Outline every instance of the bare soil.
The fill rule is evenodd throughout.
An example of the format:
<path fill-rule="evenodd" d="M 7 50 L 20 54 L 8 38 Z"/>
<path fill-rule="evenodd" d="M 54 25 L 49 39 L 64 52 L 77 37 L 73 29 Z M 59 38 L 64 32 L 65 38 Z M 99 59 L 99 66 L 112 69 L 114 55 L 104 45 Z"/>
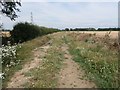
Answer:
<path fill-rule="evenodd" d="M 81 67 L 76 62 L 72 60 L 72 56 L 69 54 L 68 50 L 68 46 L 65 44 L 64 44 L 61 49 L 65 52 L 64 57 L 63 67 L 61 69 L 58 76 L 57 75 L 58 79 L 58 87 L 61 88 L 95 88 L 96 86 L 95 84 L 87 79 L 84 79 L 85 74 Z M 44 54 L 49 54 L 45 52 L 47 51 L 47 49 L 51 47 L 49 43 L 50 43 L 49 41 L 48 45 L 45 45 L 41 47 L 37 48 L 33 51 L 34 55 L 34 56 L 32 61 L 27 63 L 23 66 L 22 70 L 20 70 L 14 74 L 10 81 L 9 83 L 8 81 L 8 88 L 23 88 L 23 86 L 21 86 L 28 82 L 29 82 L 31 78 L 32 80 L 32 77 L 28 77 L 23 74 L 29 71 L 34 68 L 37 68 L 38 65 L 39 67 L 42 62 L 42 59 L 40 59 L 46 55 Z M 62 39 L 61 34 L 64 34 L 62 33 L 54 33 L 56 34 L 52 34 L 56 36 L 56 37 L 60 36 L 61 38 L 59 39 Z M 64 33 L 65 36 L 68 33 Z"/>
<path fill-rule="evenodd" d="M 87 80 L 85 80 L 84 75 L 85 75 L 84 71 L 80 68 L 80 65 L 79 65 L 75 62 L 72 60 L 72 57 L 69 53 L 67 49 L 69 48 L 66 46 L 65 46 L 61 49 L 65 52 L 64 56 L 65 58 L 63 67 L 60 72 L 59 75 L 59 79 L 58 84 L 59 82 L 59 88 L 95 88 L 96 86 L 94 83 Z"/>
<path fill-rule="evenodd" d="M 23 86 L 21 85 L 23 85 L 28 82 L 29 82 L 30 79 L 32 79 L 32 77 L 28 77 L 23 74 L 29 71 L 34 68 L 38 68 L 36 67 L 39 66 L 42 61 L 42 59 L 40 58 L 44 57 L 45 54 L 47 49 L 50 47 L 48 46 L 42 46 L 44 47 L 37 48 L 33 51 L 34 53 L 34 59 L 32 61 L 25 64 L 22 69 L 15 73 L 13 77 L 11 79 L 9 83 L 8 81 L 8 87 L 6 88 L 23 88 Z M 43 49 L 42 51 L 40 50 Z"/>

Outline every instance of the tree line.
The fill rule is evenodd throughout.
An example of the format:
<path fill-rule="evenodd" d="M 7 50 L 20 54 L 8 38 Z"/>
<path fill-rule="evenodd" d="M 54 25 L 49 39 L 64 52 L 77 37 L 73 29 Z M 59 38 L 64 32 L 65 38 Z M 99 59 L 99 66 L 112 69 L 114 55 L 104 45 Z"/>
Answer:
<path fill-rule="evenodd" d="M 13 25 L 13 30 L 11 30 L 9 31 L 11 36 L 9 37 L 2 37 L 2 44 L 5 44 L 6 45 L 9 40 L 11 43 L 11 44 L 18 43 L 22 43 L 33 39 L 39 36 L 41 36 L 56 32 L 61 31 L 58 29 L 53 28 L 41 27 L 37 25 L 32 24 L 32 23 L 25 22 L 21 22 L 19 23 L 14 26 Z"/>
<path fill-rule="evenodd" d="M 62 30 L 67 31 L 120 31 L 120 28 L 97 28 L 99 29 L 91 28 L 74 28 L 76 29 L 70 28 L 66 28 Z"/>

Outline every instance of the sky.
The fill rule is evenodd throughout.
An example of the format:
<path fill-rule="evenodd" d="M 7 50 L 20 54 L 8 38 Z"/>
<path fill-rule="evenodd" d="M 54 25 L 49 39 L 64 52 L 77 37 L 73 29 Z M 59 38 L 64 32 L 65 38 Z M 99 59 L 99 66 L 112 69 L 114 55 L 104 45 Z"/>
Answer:
<path fill-rule="evenodd" d="M 57 28 L 61 29 L 68 28 L 89 28 L 87 27 L 97 28 L 102 27 L 100 28 L 109 27 L 118 27 L 118 4 L 117 0 L 116 1 L 111 0 L 104 2 L 100 2 L 97 0 L 90 0 L 92 1 L 87 0 L 83 2 L 83 0 L 79 1 L 75 0 L 73 3 L 72 0 L 68 0 L 67 2 L 61 2 L 58 0 L 56 2 L 53 0 L 41 0 L 38 2 L 35 0 L 32 3 L 32 0 L 28 2 L 28 0 L 24 0 L 24 2 L 22 2 L 22 7 L 19 7 L 21 11 L 22 12 L 16 13 L 20 16 L 15 20 L 17 21 L 11 21 L 9 18 L 2 15 L 2 18 L 3 28 L 8 29 L 12 29 L 14 25 L 18 23 L 19 22 L 23 22 L 28 21 L 26 22 L 31 22 L 31 11 L 33 14 L 33 23 L 38 25 L 52 28 Z"/>

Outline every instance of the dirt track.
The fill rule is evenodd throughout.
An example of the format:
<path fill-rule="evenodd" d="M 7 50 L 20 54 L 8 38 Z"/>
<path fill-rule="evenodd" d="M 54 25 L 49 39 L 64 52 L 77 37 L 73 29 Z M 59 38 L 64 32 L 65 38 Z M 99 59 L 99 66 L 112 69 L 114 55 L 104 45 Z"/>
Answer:
<path fill-rule="evenodd" d="M 72 57 L 69 52 L 68 50 L 68 46 L 67 45 L 62 47 L 64 53 L 65 52 L 64 56 L 64 60 L 63 64 L 65 64 L 65 67 L 62 68 L 59 74 L 58 81 L 59 86 L 57 87 L 62 88 L 94 88 L 97 86 L 92 82 L 91 82 L 87 79 L 88 80 L 84 80 L 83 76 L 85 75 L 84 71 L 81 69 L 77 63 L 73 61 Z M 30 69 L 35 68 L 40 64 L 41 60 L 39 57 L 43 57 L 45 54 L 43 51 L 42 53 L 39 49 L 34 51 L 35 57 L 34 55 L 34 60 L 28 63 L 26 63 L 22 70 L 19 71 L 15 73 L 15 75 L 13 76 L 8 84 L 8 87 L 13 88 L 14 86 L 14 88 L 18 87 L 22 87 L 23 84 L 30 81 L 28 80 L 32 78 L 33 77 L 26 77 L 22 74 L 29 71 Z M 62 38 L 66 36 L 69 32 L 63 33 L 60 32 L 52 34 L 54 37 L 55 38 L 52 38 L 54 43 L 58 43 L 56 39 L 60 40 L 64 40 Z M 107 33 L 109 33 L 105 31 L 99 32 L 101 31 L 93 31 L 89 32 L 87 31 L 85 32 L 84 33 L 89 33 L 94 34 L 95 32 L 97 37 L 98 36 L 102 37 Z M 118 38 L 118 31 L 113 31 L 110 33 L 110 37 L 113 38 Z M 42 46 L 44 47 L 40 47 L 38 48 L 43 48 L 44 52 L 45 51 L 50 47 L 48 46 Z M 80 32 L 76 31 L 71 31 L 72 34 L 73 33 L 82 33 L 84 32 L 78 31 Z M 55 44 L 58 45 L 59 45 L 60 44 Z M 45 53 L 48 54 L 50 53 Z M 64 42 L 63 44 L 65 44 Z M 53 47 L 52 45 L 51 47 Z M 56 46 L 58 47 L 60 46 Z"/>
<path fill-rule="evenodd" d="M 73 60 L 72 59 L 72 54 L 71 56 L 68 50 L 68 46 L 66 45 L 64 45 L 62 49 L 65 53 L 64 55 L 65 59 L 63 64 L 64 64 L 62 69 L 61 70 L 59 74 L 59 78 L 58 82 L 59 84 L 59 88 L 96 88 L 96 85 L 92 82 L 91 82 L 88 80 L 86 80 L 84 79 L 85 73 L 77 63 Z"/>

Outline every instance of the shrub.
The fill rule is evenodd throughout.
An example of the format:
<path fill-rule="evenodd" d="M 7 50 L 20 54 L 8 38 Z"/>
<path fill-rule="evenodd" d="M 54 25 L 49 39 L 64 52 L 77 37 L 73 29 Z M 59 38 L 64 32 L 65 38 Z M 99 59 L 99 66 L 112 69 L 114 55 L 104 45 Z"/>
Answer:
<path fill-rule="evenodd" d="M 19 23 L 14 26 L 12 31 L 11 32 L 11 37 L 12 37 L 14 42 L 18 43 L 19 42 L 24 42 L 32 39 L 38 36 L 39 36 L 40 32 L 39 27 L 35 25 L 30 24 L 26 22 L 24 23 Z"/>
<path fill-rule="evenodd" d="M 14 26 L 12 32 L 11 30 L 11 35 L 12 39 L 15 43 L 19 43 L 23 42 L 36 38 L 36 37 L 44 35 L 58 31 L 58 29 L 48 28 L 44 27 L 40 27 L 36 25 L 34 25 L 30 23 L 24 22 L 26 23 L 19 23 Z"/>
<path fill-rule="evenodd" d="M 2 47 L 0 49 L 2 52 L 2 57 L 1 55 L 2 59 L 2 66 L 3 68 L 6 67 L 14 66 L 17 61 L 18 63 L 18 60 L 16 60 L 16 55 L 17 55 L 16 51 L 19 46 L 20 45 L 13 45 L 15 46 L 8 45 L 6 46 L 2 45 Z"/>

